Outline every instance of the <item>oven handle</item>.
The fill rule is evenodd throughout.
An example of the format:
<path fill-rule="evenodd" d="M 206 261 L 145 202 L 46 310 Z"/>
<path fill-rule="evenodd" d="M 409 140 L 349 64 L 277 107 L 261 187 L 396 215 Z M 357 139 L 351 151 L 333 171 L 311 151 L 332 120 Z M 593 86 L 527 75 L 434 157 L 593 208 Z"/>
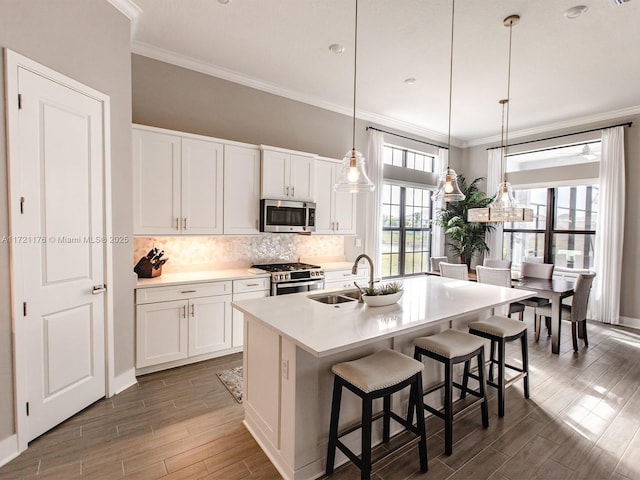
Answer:
<path fill-rule="evenodd" d="M 283 283 L 285 284 L 281 283 L 276 284 L 276 288 L 283 288 L 301 286 L 308 286 L 322 283 L 322 280 L 314 280 L 312 281 L 303 282 Z"/>

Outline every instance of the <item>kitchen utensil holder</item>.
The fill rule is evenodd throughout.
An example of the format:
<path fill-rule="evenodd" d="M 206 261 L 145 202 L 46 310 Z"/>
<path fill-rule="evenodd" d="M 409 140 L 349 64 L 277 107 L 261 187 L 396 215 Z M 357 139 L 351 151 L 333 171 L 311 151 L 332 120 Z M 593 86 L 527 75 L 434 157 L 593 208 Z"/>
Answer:
<path fill-rule="evenodd" d="M 157 270 L 153 265 L 146 257 L 142 257 L 138 262 L 134 268 L 134 272 L 138 274 L 138 278 L 152 278 L 160 276 L 162 273 L 162 265 Z"/>

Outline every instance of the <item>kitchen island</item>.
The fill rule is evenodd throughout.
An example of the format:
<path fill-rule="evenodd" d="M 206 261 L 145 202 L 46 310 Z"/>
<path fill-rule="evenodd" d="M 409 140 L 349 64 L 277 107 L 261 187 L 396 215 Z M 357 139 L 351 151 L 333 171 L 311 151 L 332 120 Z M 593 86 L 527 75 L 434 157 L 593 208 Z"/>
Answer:
<path fill-rule="evenodd" d="M 404 295 L 398 303 L 383 307 L 370 307 L 354 301 L 337 304 L 320 303 L 312 298 L 331 291 L 301 293 L 234 302 L 233 306 L 244 313 L 244 423 L 284 478 L 297 480 L 317 478 L 324 474 L 333 378 L 330 369 L 333 364 L 358 358 L 385 348 L 392 348 L 412 357 L 414 337 L 436 333 L 456 322 L 490 313 L 491 308 L 528 298 L 533 292 L 444 278 L 424 276 L 404 281 Z M 360 404 L 351 395 L 344 395 L 341 413 L 341 424 L 360 418 Z M 436 368 L 425 368 L 425 386 L 438 379 Z M 359 432 L 354 432 L 344 441 L 358 452 Z M 406 407 L 406 397 L 396 396 L 393 406 L 399 410 Z M 345 461 L 347 457 L 337 455 L 336 465 Z"/>

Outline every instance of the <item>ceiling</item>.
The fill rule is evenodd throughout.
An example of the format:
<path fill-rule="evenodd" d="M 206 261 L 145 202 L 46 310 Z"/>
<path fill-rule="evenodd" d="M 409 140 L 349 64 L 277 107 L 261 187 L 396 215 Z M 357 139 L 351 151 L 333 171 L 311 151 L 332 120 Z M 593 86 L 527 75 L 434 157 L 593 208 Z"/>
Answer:
<path fill-rule="evenodd" d="M 501 123 L 500 99 L 507 96 L 509 29 L 503 25 L 504 17 L 518 13 L 522 20 L 513 28 L 509 138 L 640 113 L 640 0 L 619 5 L 613 0 L 458 0 L 455 5 L 451 129 L 452 143 L 465 146 L 499 140 Z M 203 72 L 283 96 L 351 115 L 353 102 L 354 22 L 355 0 L 231 0 L 225 5 L 216 0 L 133 0 L 142 9 L 133 27 L 133 52 Z M 448 125 L 449 75 L 451 29 L 451 0 L 360 0 L 358 16 L 357 95 L 358 117 L 412 133 L 446 141 Z M 570 21 L 562 12 L 581 2 L 589 8 L 583 15 Z M 334 43 L 345 45 L 345 53 L 335 55 L 327 48 Z M 403 83 L 408 77 L 417 79 L 413 86 Z"/>

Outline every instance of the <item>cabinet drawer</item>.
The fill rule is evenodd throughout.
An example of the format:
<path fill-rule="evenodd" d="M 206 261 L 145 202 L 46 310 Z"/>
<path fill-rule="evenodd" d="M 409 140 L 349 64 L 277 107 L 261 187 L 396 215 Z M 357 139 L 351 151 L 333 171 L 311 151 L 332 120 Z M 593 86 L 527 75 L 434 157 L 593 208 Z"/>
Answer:
<path fill-rule="evenodd" d="M 169 301 L 228 294 L 232 294 L 232 281 L 221 281 L 217 282 L 196 283 L 190 284 L 143 288 L 136 290 L 136 303 L 137 305 L 155 302 Z"/>
<path fill-rule="evenodd" d="M 233 293 L 235 299 L 235 294 L 239 293 L 266 290 L 270 289 L 270 277 L 262 277 L 260 278 L 250 278 L 237 280 L 233 280 Z"/>
<path fill-rule="evenodd" d="M 350 270 L 325 271 L 325 283 L 329 282 L 346 281 L 350 281 L 360 279 L 368 279 L 369 273 L 369 269 L 359 268 L 357 275 L 353 275 Z"/>

